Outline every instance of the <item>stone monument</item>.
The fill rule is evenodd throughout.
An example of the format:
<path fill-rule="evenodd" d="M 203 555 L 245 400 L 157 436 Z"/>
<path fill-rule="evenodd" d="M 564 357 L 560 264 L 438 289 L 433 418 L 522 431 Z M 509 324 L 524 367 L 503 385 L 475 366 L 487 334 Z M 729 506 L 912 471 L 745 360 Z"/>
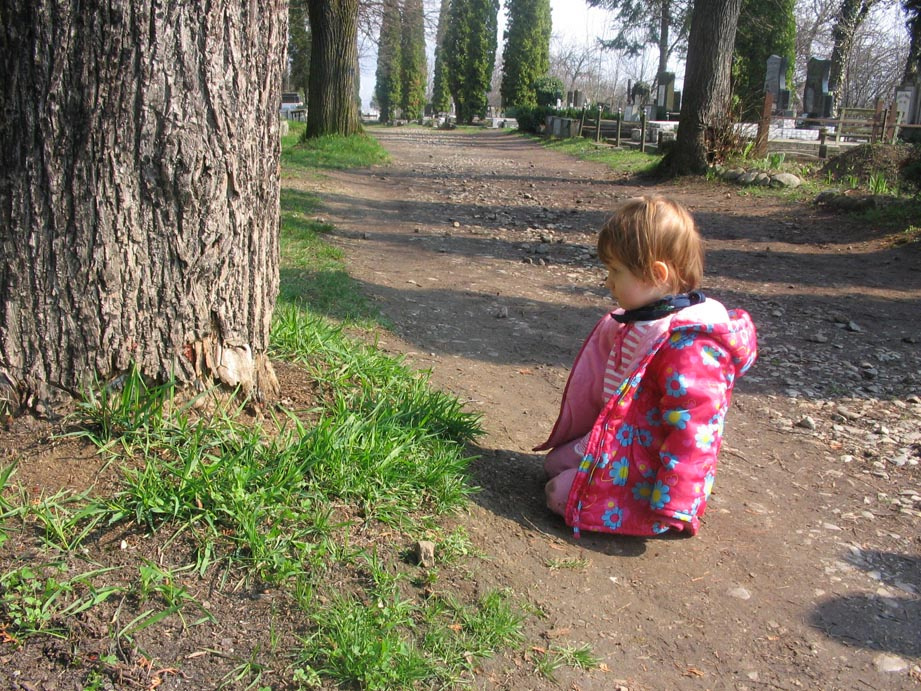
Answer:
<path fill-rule="evenodd" d="M 771 93 L 773 97 L 773 114 L 779 114 L 784 113 L 789 110 L 790 92 L 786 88 L 786 75 L 788 67 L 788 62 L 786 58 L 778 55 L 772 55 L 767 59 L 764 87 L 765 93 Z"/>
<path fill-rule="evenodd" d="M 662 120 L 666 120 L 668 116 L 667 114 L 675 111 L 675 92 L 674 87 L 675 81 L 675 77 L 674 73 L 668 72 L 663 72 L 658 75 L 657 83 L 658 83 L 655 106 L 655 119 Z"/>
<path fill-rule="evenodd" d="M 830 71 L 831 61 L 815 58 L 810 58 L 807 65 L 807 75 L 804 89 L 803 104 L 803 115 L 807 118 L 828 118 L 832 116 L 833 98 L 828 89 L 828 82 Z M 813 123 L 814 126 L 819 126 L 819 123 Z"/>

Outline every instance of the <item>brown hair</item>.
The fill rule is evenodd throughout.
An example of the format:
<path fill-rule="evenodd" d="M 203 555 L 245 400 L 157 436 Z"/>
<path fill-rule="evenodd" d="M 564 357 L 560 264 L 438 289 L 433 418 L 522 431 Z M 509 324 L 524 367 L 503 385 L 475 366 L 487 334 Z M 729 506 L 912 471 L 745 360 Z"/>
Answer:
<path fill-rule="evenodd" d="M 636 276 L 650 282 L 656 282 L 652 269 L 654 262 L 660 261 L 668 265 L 670 288 L 676 292 L 684 292 L 698 288 L 701 284 L 703 272 L 703 253 L 702 242 L 693 218 L 685 208 L 673 200 L 660 196 L 645 196 L 627 200 L 608 220 L 599 233 L 597 244 L 599 258 L 607 265 L 614 261 L 621 263 Z"/>

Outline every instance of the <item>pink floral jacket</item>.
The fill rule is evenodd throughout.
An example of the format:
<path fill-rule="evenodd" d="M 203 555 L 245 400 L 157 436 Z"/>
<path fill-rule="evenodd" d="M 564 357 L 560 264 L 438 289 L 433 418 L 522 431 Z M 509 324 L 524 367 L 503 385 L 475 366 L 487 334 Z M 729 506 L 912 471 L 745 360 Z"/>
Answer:
<path fill-rule="evenodd" d="M 547 450 L 589 433 L 586 451 L 569 495 L 565 519 L 578 535 L 579 529 L 645 536 L 676 530 L 696 534 L 713 484 L 725 417 L 735 379 L 746 371 L 756 359 L 756 331 L 748 314 L 741 310 L 727 311 L 718 301 L 709 299 L 653 322 L 636 353 L 629 375 L 615 395 L 603 401 L 602 382 L 609 354 L 632 325 L 618 323 L 610 313 L 600 320 L 578 354 L 564 392 L 560 413 L 548 440 L 534 450 Z"/>

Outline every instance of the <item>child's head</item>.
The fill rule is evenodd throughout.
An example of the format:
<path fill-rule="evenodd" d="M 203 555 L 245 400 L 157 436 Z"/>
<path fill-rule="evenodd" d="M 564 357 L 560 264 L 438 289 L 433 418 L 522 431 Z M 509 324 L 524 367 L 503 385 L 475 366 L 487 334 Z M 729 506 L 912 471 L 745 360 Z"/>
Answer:
<path fill-rule="evenodd" d="M 613 262 L 619 262 L 638 278 L 652 284 L 660 282 L 654 267 L 659 261 L 667 267 L 667 280 L 669 291 L 675 293 L 691 291 L 701 286 L 703 270 L 703 255 L 702 242 L 693 219 L 688 211 L 675 201 L 659 196 L 628 199 L 605 224 L 599 234 L 597 245 L 599 258 L 608 266 Z"/>

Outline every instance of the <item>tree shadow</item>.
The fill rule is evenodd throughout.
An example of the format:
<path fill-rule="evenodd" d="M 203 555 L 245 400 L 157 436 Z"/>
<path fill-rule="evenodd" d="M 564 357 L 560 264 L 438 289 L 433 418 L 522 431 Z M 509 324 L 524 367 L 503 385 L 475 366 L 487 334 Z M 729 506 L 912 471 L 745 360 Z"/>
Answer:
<path fill-rule="evenodd" d="M 921 557 L 873 550 L 855 550 L 845 556 L 845 561 L 868 573 L 875 579 L 906 595 L 890 596 L 871 593 L 857 593 L 835 597 L 819 603 L 810 615 L 809 624 L 829 637 L 846 645 L 914 657 L 921 656 L 921 633 L 918 626 L 921 621 L 921 598 L 917 597 L 921 589 Z"/>

